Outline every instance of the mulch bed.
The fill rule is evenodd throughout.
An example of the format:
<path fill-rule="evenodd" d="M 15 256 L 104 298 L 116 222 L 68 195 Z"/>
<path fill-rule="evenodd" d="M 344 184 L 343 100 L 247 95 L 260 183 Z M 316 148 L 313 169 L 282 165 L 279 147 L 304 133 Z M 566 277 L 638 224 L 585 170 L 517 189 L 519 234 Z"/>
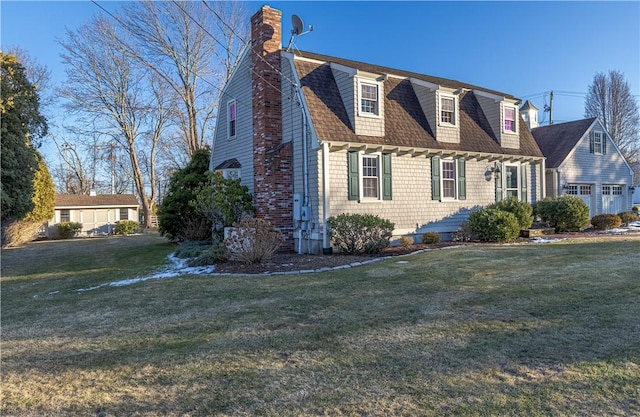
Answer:
<path fill-rule="evenodd" d="M 282 252 L 275 254 L 271 260 L 263 263 L 249 264 L 231 261 L 215 265 L 215 273 L 254 274 L 263 274 L 302 271 L 308 272 L 326 268 L 332 268 L 366 261 L 374 258 L 404 255 L 427 249 L 437 249 L 445 247 L 474 244 L 482 244 L 495 245 L 501 243 L 491 243 L 475 241 L 467 242 L 456 242 L 448 241 L 435 244 L 415 244 L 408 248 L 400 246 L 388 247 L 379 254 L 371 255 L 348 255 L 338 254 L 326 255 L 298 254 L 294 252 Z M 558 233 L 544 236 L 546 238 L 569 239 L 594 238 L 617 238 L 630 236 L 627 234 L 608 234 L 588 229 L 587 231 L 579 232 Z M 528 238 L 517 238 L 512 244 L 530 243 L 532 240 Z M 631 235 L 638 235 L 638 233 L 631 233 Z"/>

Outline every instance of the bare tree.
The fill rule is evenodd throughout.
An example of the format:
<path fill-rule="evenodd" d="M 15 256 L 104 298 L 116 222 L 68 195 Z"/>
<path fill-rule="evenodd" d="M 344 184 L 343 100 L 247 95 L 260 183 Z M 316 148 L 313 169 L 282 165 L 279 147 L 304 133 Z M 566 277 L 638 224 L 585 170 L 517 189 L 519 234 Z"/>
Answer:
<path fill-rule="evenodd" d="M 136 192 L 141 203 L 146 228 L 148 227 L 155 190 L 147 185 L 155 181 L 153 168 L 145 174 L 139 157 L 142 152 L 148 155 L 149 160 L 155 160 L 157 148 L 153 138 L 159 138 L 161 134 L 151 135 L 153 144 L 137 148 L 145 139 L 145 128 L 149 128 L 149 121 L 158 107 L 153 94 L 148 94 L 150 87 L 148 69 L 138 65 L 131 53 L 131 46 L 126 44 L 126 34 L 119 34 L 114 26 L 105 19 L 97 17 L 76 31 L 67 31 L 66 41 L 60 42 L 66 52 L 61 56 L 67 67 L 67 83 L 60 90 L 60 95 L 68 100 L 67 107 L 99 124 L 103 132 L 110 134 L 120 147 L 126 151 Z M 161 132 L 163 128 L 153 121 L 151 130 Z"/>
<path fill-rule="evenodd" d="M 599 118 L 615 143 L 629 163 L 633 166 L 640 165 L 640 116 L 637 102 L 631 93 L 630 87 L 623 74 L 616 70 L 611 70 L 607 73 L 596 73 L 593 82 L 589 87 L 585 102 L 585 117 L 595 117 Z"/>
<path fill-rule="evenodd" d="M 118 20 L 130 34 L 138 51 L 137 58 L 144 62 L 148 68 L 159 76 L 170 90 L 175 94 L 180 109 L 174 113 L 176 123 L 182 131 L 185 150 L 189 156 L 196 150 L 207 146 L 205 134 L 213 123 L 216 112 L 217 95 L 221 80 L 226 80 L 231 69 L 235 67 L 238 58 L 237 35 L 241 31 L 244 15 L 238 2 L 218 7 L 229 20 L 223 27 L 220 20 L 223 16 L 212 13 L 212 8 L 205 3 L 189 2 L 157 2 L 147 0 L 127 4 Z M 235 30 L 229 30 L 230 24 L 237 25 Z"/>

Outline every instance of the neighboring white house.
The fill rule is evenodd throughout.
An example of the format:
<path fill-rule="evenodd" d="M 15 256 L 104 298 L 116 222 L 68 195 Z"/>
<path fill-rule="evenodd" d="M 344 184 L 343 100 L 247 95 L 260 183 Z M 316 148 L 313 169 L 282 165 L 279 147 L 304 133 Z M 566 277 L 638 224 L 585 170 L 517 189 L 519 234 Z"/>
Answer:
<path fill-rule="evenodd" d="M 605 213 L 617 214 L 631 209 L 633 196 L 633 171 L 601 123 L 595 118 L 581 120 L 533 128 L 531 132 L 547 160 L 546 167 L 546 195 L 550 197 L 565 195 L 574 195 L 579 197 L 590 207 L 590 216 Z M 528 120 L 537 120 L 537 114 L 533 113 L 528 116 Z"/>
<path fill-rule="evenodd" d="M 135 196 L 131 194 L 112 194 L 90 195 L 56 194 L 55 199 L 54 217 L 49 222 L 47 226 L 47 234 L 51 236 L 56 234 L 55 225 L 62 222 L 75 222 L 83 224 L 80 235 L 93 236 L 112 234 L 116 223 L 121 220 L 128 220 L 139 221 L 139 205 Z"/>
<path fill-rule="evenodd" d="M 281 12 L 264 5 L 251 19 L 252 44 L 245 51 L 221 94 L 210 167 L 229 177 L 239 177 L 253 195 L 257 216 L 267 219 L 282 231 L 290 247 L 302 253 L 328 251 L 331 243 L 326 228 L 328 217 L 345 213 L 375 214 L 394 222 L 396 235 L 413 235 L 417 240 L 426 231 L 438 231 L 446 239 L 472 211 L 509 196 L 533 203 L 544 197 L 545 159 L 520 114 L 520 100 L 514 96 L 457 81 L 307 52 L 283 50 L 281 46 Z"/>

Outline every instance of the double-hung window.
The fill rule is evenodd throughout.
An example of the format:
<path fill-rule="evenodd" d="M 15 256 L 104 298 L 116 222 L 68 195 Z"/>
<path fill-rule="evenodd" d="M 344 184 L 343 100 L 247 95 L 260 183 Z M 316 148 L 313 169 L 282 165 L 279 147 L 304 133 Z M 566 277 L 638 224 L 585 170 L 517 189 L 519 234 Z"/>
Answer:
<path fill-rule="evenodd" d="M 236 135 L 236 116 L 237 118 L 236 109 L 236 101 L 232 100 L 227 103 L 228 137 L 233 139 Z"/>
<path fill-rule="evenodd" d="M 590 153 L 599 154 L 606 154 L 606 142 L 604 133 L 597 131 L 593 131 L 589 133 L 590 139 Z"/>
<path fill-rule="evenodd" d="M 366 199 L 379 199 L 380 178 L 379 161 L 379 156 L 373 156 L 363 155 L 361 159 L 362 167 L 362 196 Z"/>
<path fill-rule="evenodd" d="M 456 114 L 455 110 L 456 108 L 455 101 L 455 97 L 444 96 L 440 98 L 440 119 L 441 123 L 456 125 Z"/>
<path fill-rule="evenodd" d="M 348 200 L 367 201 L 392 200 L 391 163 L 391 154 L 381 153 L 364 153 L 356 151 L 350 151 L 348 154 Z"/>
<path fill-rule="evenodd" d="M 129 212 L 128 208 L 120 208 L 119 211 L 120 220 L 128 220 L 128 216 Z"/>
<path fill-rule="evenodd" d="M 434 156 L 431 160 L 432 199 L 441 201 L 450 200 L 466 200 L 466 160 L 463 158 L 453 159 Z"/>
<path fill-rule="evenodd" d="M 515 133 L 516 131 L 517 112 L 515 107 L 505 106 L 503 110 L 503 131 L 510 133 Z"/>
<path fill-rule="evenodd" d="M 372 115 L 379 116 L 379 93 L 377 84 L 373 84 L 362 82 L 360 85 L 360 115 Z"/>
<path fill-rule="evenodd" d="M 68 209 L 62 209 L 60 212 L 60 222 L 70 222 L 70 210 Z"/>
<path fill-rule="evenodd" d="M 457 194 L 455 161 L 451 160 L 442 160 L 441 165 L 442 163 L 442 199 L 453 199 L 457 198 Z"/>

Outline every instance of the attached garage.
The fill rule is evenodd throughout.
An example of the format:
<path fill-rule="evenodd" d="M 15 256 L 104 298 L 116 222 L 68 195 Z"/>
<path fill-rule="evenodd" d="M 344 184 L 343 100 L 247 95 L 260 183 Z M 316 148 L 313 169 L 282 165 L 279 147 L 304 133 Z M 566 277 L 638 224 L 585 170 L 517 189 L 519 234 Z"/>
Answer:
<path fill-rule="evenodd" d="M 606 185 L 602 185 L 602 212 L 605 213 L 616 214 L 627 210 L 626 198 L 623 185 L 604 184 Z"/>
<path fill-rule="evenodd" d="M 582 199 L 589 208 L 590 216 L 591 217 L 595 216 L 596 207 L 596 203 L 594 200 L 593 185 L 589 184 L 568 184 L 565 190 L 565 194 L 570 195 L 574 195 Z"/>

